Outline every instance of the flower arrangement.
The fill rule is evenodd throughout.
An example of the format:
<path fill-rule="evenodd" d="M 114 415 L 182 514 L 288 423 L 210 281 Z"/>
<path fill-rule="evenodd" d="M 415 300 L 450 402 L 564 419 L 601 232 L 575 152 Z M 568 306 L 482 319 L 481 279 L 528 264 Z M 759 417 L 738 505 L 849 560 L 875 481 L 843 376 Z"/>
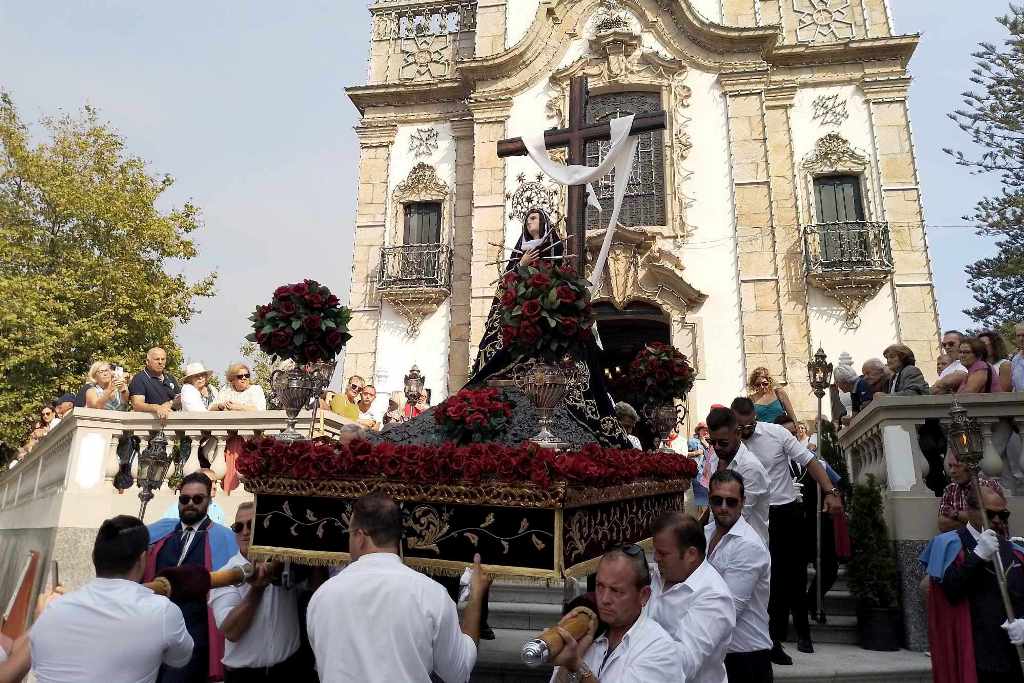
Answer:
<path fill-rule="evenodd" d="M 464 388 L 441 403 L 434 410 L 435 421 L 444 428 L 449 437 L 457 443 L 478 442 L 490 440 L 501 432 L 510 419 L 514 404 L 502 398 L 500 390 L 493 388 L 474 390 Z"/>
<path fill-rule="evenodd" d="M 604 448 L 592 443 L 579 451 L 557 453 L 528 442 L 518 446 L 477 443 L 461 446 L 450 442 L 438 445 L 378 443 L 356 440 L 347 445 L 336 442 L 293 441 L 283 442 L 270 437 L 255 437 L 246 441 L 236 463 L 238 471 L 246 478 L 276 477 L 303 480 L 330 480 L 374 478 L 429 484 L 492 481 L 533 484 L 545 488 L 558 479 L 589 486 L 620 485 L 637 481 L 691 478 L 696 474 L 696 463 L 685 455 L 673 453 L 644 453 L 639 451 Z"/>
<path fill-rule="evenodd" d="M 278 287 L 274 292 L 271 302 L 267 305 L 258 306 L 250 318 L 253 324 L 253 332 L 246 336 L 247 340 L 257 343 L 262 351 L 274 357 L 291 359 L 300 364 L 333 360 L 351 337 L 348 331 L 348 323 L 351 318 L 351 310 L 341 305 L 339 299 L 326 287 L 315 281 L 306 279 L 302 282 Z"/>
<path fill-rule="evenodd" d="M 658 342 L 653 342 L 644 345 L 630 365 L 629 374 L 629 382 L 636 392 L 648 405 L 670 403 L 673 399 L 685 397 L 694 384 L 694 373 L 686 357 L 671 345 Z"/>
<path fill-rule="evenodd" d="M 528 355 L 552 360 L 560 358 L 586 340 L 594 323 L 588 282 L 579 276 L 574 268 L 567 264 L 557 266 L 547 261 L 541 261 L 535 266 L 520 267 L 505 274 L 501 281 L 503 289 L 499 299 L 502 309 L 502 339 L 504 347 Z"/>

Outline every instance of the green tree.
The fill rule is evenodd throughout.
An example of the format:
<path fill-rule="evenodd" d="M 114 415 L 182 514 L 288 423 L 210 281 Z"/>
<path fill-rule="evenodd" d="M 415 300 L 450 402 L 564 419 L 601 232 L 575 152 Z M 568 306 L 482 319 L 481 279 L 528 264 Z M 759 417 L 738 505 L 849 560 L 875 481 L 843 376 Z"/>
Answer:
<path fill-rule="evenodd" d="M 63 391 L 75 391 L 83 384 L 91 362 L 101 359 L 121 365 L 131 372 L 141 369 L 146 349 L 158 344 L 167 350 L 171 368 L 180 363 L 182 355 L 173 337 L 174 324 L 186 322 L 195 312 L 195 298 L 213 295 L 214 273 L 193 282 L 169 270 L 172 262 L 188 261 L 197 255 L 189 235 L 201 227 L 198 209 L 189 203 L 165 211 L 155 204 L 174 182 L 169 175 L 151 174 L 143 160 L 127 153 L 124 140 L 87 106 L 77 115 L 43 119 L 37 143 L 8 94 L 0 91 L 0 302 L 0 441 L 21 444 L 41 404 Z"/>
<path fill-rule="evenodd" d="M 269 403 L 272 403 L 272 395 L 270 378 L 274 368 L 274 360 L 270 355 L 261 350 L 255 342 L 245 341 L 240 348 L 240 352 L 250 365 L 252 377 L 252 383 L 261 386 Z"/>
<path fill-rule="evenodd" d="M 982 199 L 976 204 L 973 215 L 963 217 L 979 226 L 978 235 L 995 238 L 998 251 L 995 256 L 979 260 L 967 266 L 968 283 L 977 305 L 964 311 L 971 319 L 985 328 L 998 329 L 1009 323 L 1024 320 L 1024 165 L 1024 8 L 1011 4 L 1009 14 L 995 19 L 1008 30 L 1008 37 L 1000 47 L 990 43 L 980 43 L 981 50 L 971 55 L 978 61 L 970 79 L 980 90 L 962 93 L 966 107 L 949 115 L 984 152 L 973 158 L 947 148 L 958 164 L 970 168 L 976 173 L 992 173 L 1000 175 L 1002 186 L 999 193 Z"/>

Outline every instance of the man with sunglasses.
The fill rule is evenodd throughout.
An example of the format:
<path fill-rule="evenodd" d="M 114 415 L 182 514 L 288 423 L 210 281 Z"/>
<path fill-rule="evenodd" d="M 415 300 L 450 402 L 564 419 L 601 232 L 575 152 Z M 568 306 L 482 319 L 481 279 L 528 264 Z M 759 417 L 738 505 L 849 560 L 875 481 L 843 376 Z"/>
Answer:
<path fill-rule="evenodd" d="M 231 586 L 210 591 L 209 604 L 217 625 L 226 638 L 223 661 L 225 672 L 225 683 L 239 683 L 287 681 L 289 676 L 296 675 L 294 658 L 300 646 L 299 618 L 296 592 L 291 586 L 271 585 L 280 568 L 275 562 L 256 565 L 256 575 L 242 586 Z M 239 552 L 228 561 L 226 568 L 247 565 L 255 507 L 253 502 L 243 502 L 238 508 L 232 529 L 238 542 Z"/>
<path fill-rule="evenodd" d="M 209 571 L 214 571 L 224 568 L 232 557 L 238 553 L 238 545 L 231 530 L 212 521 L 209 516 L 212 487 L 212 480 L 201 472 L 193 472 L 182 479 L 179 491 L 178 519 L 162 519 L 149 526 L 150 544 L 144 581 L 150 581 L 164 568 L 187 565 L 199 566 Z M 192 657 L 188 664 L 180 669 L 162 668 L 157 683 L 204 683 L 208 680 L 223 680 L 224 635 L 218 630 L 204 596 L 198 599 L 179 602 L 187 629 L 195 644 Z"/>
<path fill-rule="evenodd" d="M 769 539 L 769 492 L 768 475 L 764 466 L 741 440 L 736 417 L 732 410 L 724 407 L 715 407 L 711 411 L 706 419 L 710 437 L 709 441 L 718 459 L 717 471 L 729 470 L 739 473 L 744 479 L 746 496 L 741 514 L 767 546 Z"/>
<path fill-rule="evenodd" d="M 932 394 L 954 393 L 967 377 L 968 371 L 960 359 L 960 347 L 964 336 L 959 330 L 951 330 L 944 333 L 941 339 L 941 351 L 950 358 L 950 363 L 939 373 L 939 377 L 932 387 Z"/>
<path fill-rule="evenodd" d="M 770 587 L 771 559 L 766 546 L 758 534 L 742 516 L 745 494 L 743 476 L 733 470 L 723 470 L 714 474 L 709 483 L 709 501 L 713 520 L 706 525 L 704 530 L 708 545 L 707 560 L 719 572 L 731 591 L 736 611 L 736 625 L 725 659 L 725 667 L 730 681 L 742 681 L 750 683 L 769 683 L 774 679 L 770 654 L 773 644 L 769 634 L 768 601 Z"/>
<path fill-rule="evenodd" d="M 340 394 L 336 394 L 330 402 L 330 410 L 335 413 L 353 421 L 358 421 L 360 411 L 358 404 L 361 395 L 366 385 L 365 379 L 357 375 L 354 375 L 347 380 L 344 392 Z"/>
<path fill-rule="evenodd" d="M 771 592 L 769 603 L 770 630 L 773 641 L 772 660 L 774 664 L 791 665 L 793 661 L 781 646 L 788 633 L 789 616 L 792 612 L 797 631 L 798 651 L 813 653 L 806 602 L 806 564 L 802 563 L 806 553 L 799 530 L 803 528 L 804 515 L 791 474 L 791 465 L 795 463 L 805 468 L 810 478 L 820 486 L 824 494 L 823 511 L 830 514 L 842 513 L 842 501 L 839 490 L 833 485 L 821 463 L 784 427 L 757 421 L 753 404 L 748 397 L 738 397 L 731 403 L 744 444 L 763 464 L 768 475 L 769 493 L 769 537 L 768 546 L 772 561 Z"/>
<path fill-rule="evenodd" d="M 995 554 L 999 553 L 1014 614 L 1024 614 L 1024 549 L 1010 542 L 1008 522 L 1010 514 L 1004 495 L 982 484 L 980 502 L 972 489 L 967 499 L 968 521 L 963 528 L 941 534 L 933 539 L 920 557 L 930 578 L 928 607 L 930 648 L 933 660 L 933 675 L 936 683 L 958 683 L 965 680 L 975 680 L 979 683 L 1024 683 L 1024 673 L 1015 647 L 1024 643 L 1024 619 L 1008 621 L 996 574 Z M 982 506 L 991 527 L 983 532 Z"/>

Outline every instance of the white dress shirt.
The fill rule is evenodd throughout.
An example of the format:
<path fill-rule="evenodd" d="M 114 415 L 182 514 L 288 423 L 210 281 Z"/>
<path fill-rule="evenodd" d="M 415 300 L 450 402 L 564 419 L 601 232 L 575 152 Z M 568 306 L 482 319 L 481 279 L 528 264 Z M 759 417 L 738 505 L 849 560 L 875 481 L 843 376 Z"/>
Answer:
<path fill-rule="evenodd" d="M 248 668 L 269 667 L 284 661 L 297 651 L 300 645 L 298 610 L 296 591 L 270 585 L 265 588 L 250 625 L 237 642 L 225 640 L 225 653 L 222 660 L 224 665 L 231 668 Z M 251 590 L 250 584 L 210 590 L 208 601 L 218 628 L 223 630 L 223 625 L 231 611 L 241 603 Z M 239 552 L 227 562 L 224 569 L 243 566 L 249 563 Z"/>
<path fill-rule="evenodd" d="M 768 474 L 765 467 L 757 457 L 741 442 L 737 453 L 726 469 L 730 469 L 743 476 L 744 486 L 744 504 L 742 515 L 767 545 L 769 537 L 769 526 L 770 488 Z"/>
<path fill-rule="evenodd" d="M 181 611 L 177 605 L 137 583 L 123 579 L 96 578 L 81 588 L 57 599 L 48 606 L 30 631 L 32 669 L 38 683 L 150 683 L 156 680 L 161 664 L 181 668 L 190 661 L 194 643 L 187 631 Z"/>
<path fill-rule="evenodd" d="M 728 652 L 742 653 L 770 649 L 773 644 L 769 634 L 768 602 L 770 589 L 771 558 L 768 550 L 759 535 L 745 519 L 741 516 L 734 525 L 719 541 L 713 551 L 709 551 L 707 560 L 719 573 L 731 591 L 736 612 L 736 624 Z M 713 519 L 704 529 L 709 548 L 717 525 Z"/>
<path fill-rule="evenodd" d="M 808 463 L 814 459 L 814 454 L 804 447 L 786 428 L 779 425 L 760 422 L 756 422 L 755 433 L 744 441 L 745 445 L 763 464 L 768 476 L 770 499 L 770 506 L 783 505 L 795 501 L 798 497 L 790 469 L 790 462 L 794 462 L 806 468 Z"/>
<path fill-rule="evenodd" d="M 583 657 L 584 665 L 603 683 L 679 683 L 684 680 L 681 662 L 676 653 L 676 647 L 668 633 L 655 621 L 642 613 L 623 637 L 619 644 L 609 653 L 609 641 L 606 633 L 596 639 Z M 556 682 L 559 671 L 557 666 L 551 677 L 551 683 Z"/>
<path fill-rule="evenodd" d="M 659 623 L 673 639 L 676 647 L 676 657 L 682 663 L 683 679 L 686 683 L 728 683 L 724 661 L 736 622 L 733 598 L 726 583 L 712 565 L 705 561 L 685 581 L 666 588 L 656 564 L 651 565 L 652 583 L 652 596 L 645 608 L 647 615 Z"/>
<path fill-rule="evenodd" d="M 954 373 L 960 373 L 967 374 L 968 372 L 967 368 L 963 365 L 959 359 L 952 361 L 948 366 L 946 366 L 939 375 L 939 379 L 942 379 Z"/>
<path fill-rule="evenodd" d="M 476 661 L 477 651 L 473 639 L 461 632 L 455 604 L 439 583 L 405 566 L 398 555 L 391 553 L 372 553 L 361 557 L 323 584 L 312 597 L 307 610 L 307 630 L 322 683 L 429 683 L 431 670 L 448 683 L 466 683 Z"/>

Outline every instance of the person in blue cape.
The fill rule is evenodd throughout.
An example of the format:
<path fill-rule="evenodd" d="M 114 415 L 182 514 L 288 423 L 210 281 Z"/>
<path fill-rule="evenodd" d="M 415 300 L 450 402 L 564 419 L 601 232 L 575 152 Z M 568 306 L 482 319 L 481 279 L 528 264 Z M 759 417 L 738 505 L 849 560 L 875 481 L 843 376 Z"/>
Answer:
<path fill-rule="evenodd" d="M 1024 676 L 1016 647 L 1024 642 L 1024 619 L 1008 620 L 996 576 L 995 553 L 999 553 L 1005 572 L 1008 590 L 1015 615 L 1024 613 L 1024 548 L 1010 542 L 1006 501 L 1000 493 L 982 485 L 980 502 L 972 489 L 967 502 L 969 522 L 959 529 L 941 534 L 932 539 L 920 556 L 929 579 L 928 602 L 929 637 L 934 683 L 1024 683 Z M 982 531 L 981 505 L 987 513 L 992 528 Z"/>
<path fill-rule="evenodd" d="M 164 568 L 186 565 L 202 566 L 210 572 L 223 568 L 238 551 L 235 535 L 228 528 L 211 521 L 209 514 L 213 481 L 200 471 L 184 476 L 179 490 L 178 519 L 161 519 L 148 526 L 150 543 L 144 581 L 150 581 Z M 179 602 L 187 629 L 195 644 L 192 657 L 188 665 L 179 669 L 163 667 L 156 683 L 200 683 L 223 680 L 224 636 L 218 631 L 204 595 L 202 599 Z"/>

